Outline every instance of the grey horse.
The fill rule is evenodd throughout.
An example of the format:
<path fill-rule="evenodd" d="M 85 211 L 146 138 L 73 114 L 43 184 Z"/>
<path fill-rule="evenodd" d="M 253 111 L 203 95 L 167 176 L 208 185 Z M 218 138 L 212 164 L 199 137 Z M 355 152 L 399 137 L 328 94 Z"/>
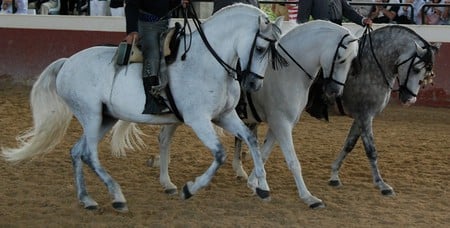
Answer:
<path fill-rule="evenodd" d="M 357 141 L 361 137 L 372 173 L 374 185 L 381 190 L 382 195 L 394 195 L 395 193 L 392 187 L 385 183 L 380 173 L 377 163 L 377 151 L 375 147 L 374 138 L 372 127 L 374 117 L 383 111 L 390 99 L 392 91 L 398 92 L 400 101 L 407 106 L 414 103 L 420 88 L 431 82 L 434 75 L 432 71 L 438 47 L 432 45 L 412 30 L 406 27 L 398 25 L 392 25 L 380 28 L 370 33 L 368 32 L 361 38 L 359 54 L 350 72 L 341 98 L 343 111 L 354 119 L 343 147 L 337 158 L 332 164 L 329 184 L 333 186 L 340 186 L 339 171 L 344 160 L 354 147 Z M 397 81 L 398 90 L 392 89 Z"/>

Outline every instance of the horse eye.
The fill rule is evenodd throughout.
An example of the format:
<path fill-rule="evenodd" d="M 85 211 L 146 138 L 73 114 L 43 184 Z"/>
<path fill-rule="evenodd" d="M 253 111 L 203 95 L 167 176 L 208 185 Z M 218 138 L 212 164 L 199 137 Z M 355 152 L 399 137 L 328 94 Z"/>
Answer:
<path fill-rule="evenodd" d="M 260 46 L 257 46 L 255 49 L 256 51 L 260 53 L 264 52 L 265 48 Z"/>

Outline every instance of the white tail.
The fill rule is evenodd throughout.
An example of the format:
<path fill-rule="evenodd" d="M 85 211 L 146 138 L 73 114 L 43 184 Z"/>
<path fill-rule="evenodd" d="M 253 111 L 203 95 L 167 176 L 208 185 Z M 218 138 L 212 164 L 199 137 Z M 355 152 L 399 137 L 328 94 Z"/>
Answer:
<path fill-rule="evenodd" d="M 112 130 L 111 139 L 111 150 L 113 155 L 118 157 L 126 155 L 126 151 L 127 149 L 131 150 L 140 149 L 146 146 L 140 135 L 146 135 L 139 129 L 137 124 L 125 121 L 119 120 L 114 126 Z"/>
<path fill-rule="evenodd" d="M 20 144 L 20 148 L 2 148 L 2 156 L 8 161 L 13 162 L 17 162 L 50 152 L 62 139 L 72 118 L 72 114 L 68 107 L 60 97 L 56 94 L 56 76 L 67 59 L 63 58 L 50 64 L 41 74 L 38 79 L 34 84 L 31 93 L 30 100 L 34 126 L 30 129 L 17 137 Z"/>

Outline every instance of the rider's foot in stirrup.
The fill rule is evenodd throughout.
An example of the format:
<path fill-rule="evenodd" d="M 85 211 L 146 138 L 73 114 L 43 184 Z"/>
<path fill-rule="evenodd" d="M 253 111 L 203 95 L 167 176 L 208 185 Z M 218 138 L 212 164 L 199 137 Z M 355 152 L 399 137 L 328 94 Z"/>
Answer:
<path fill-rule="evenodd" d="M 170 113 L 170 109 L 168 108 L 164 102 L 162 97 L 158 96 L 158 97 L 153 96 L 146 98 L 148 99 L 146 103 L 145 108 L 143 112 L 143 114 L 165 114 Z"/>

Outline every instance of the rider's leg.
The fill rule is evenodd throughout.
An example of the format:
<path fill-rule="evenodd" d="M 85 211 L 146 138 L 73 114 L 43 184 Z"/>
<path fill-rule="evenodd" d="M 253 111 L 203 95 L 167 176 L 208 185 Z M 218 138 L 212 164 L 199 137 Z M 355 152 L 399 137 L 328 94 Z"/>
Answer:
<path fill-rule="evenodd" d="M 139 21 L 140 45 L 141 43 L 144 58 L 143 71 L 143 82 L 146 95 L 146 102 L 143 114 L 157 114 L 167 112 L 169 111 L 163 100 L 158 93 L 152 93 L 152 88 L 159 85 L 159 81 L 160 53 L 160 47 L 159 42 L 161 33 L 165 31 L 168 27 L 168 20 L 162 20 L 155 22 L 145 22 Z"/>

